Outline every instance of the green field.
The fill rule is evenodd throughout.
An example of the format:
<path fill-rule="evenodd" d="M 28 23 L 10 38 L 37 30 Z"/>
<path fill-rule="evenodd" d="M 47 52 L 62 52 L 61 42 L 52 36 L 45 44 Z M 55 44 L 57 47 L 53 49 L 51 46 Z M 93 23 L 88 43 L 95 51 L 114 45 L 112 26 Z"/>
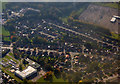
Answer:
<path fill-rule="evenodd" d="M 68 17 L 62 17 L 64 18 L 60 18 L 64 23 L 68 23 Z"/>
<path fill-rule="evenodd" d="M 7 62 L 7 60 L 5 58 L 1 59 L 5 62 Z"/>
<path fill-rule="evenodd" d="M 9 59 L 13 59 L 7 55 L 3 58 Z"/>
<path fill-rule="evenodd" d="M 10 38 L 11 37 L 4 37 L 4 41 L 11 41 Z"/>
<path fill-rule="evenodd" d="M 65 81 L 61 78 L 57 79 L 53 74 L 53 83 L 58 82 L 68 82 L 66 81 Z M 42 77 L 36 81 L 39 82 L 50 83 L 49 81 L 45 81 L 43 77 Z"/>
<path fill-rule="evenodd" d="M 2 35 L 5 36 L 10 36 L 10 32 L 4 29 L 6 28 L 2 27 Z"/>
<path fill-rule="evenodd" d="M 115 39 L 120 40 L 120 34 L 110 33 L 112 34 L 111 38 Z"/>
<path fill-rule="evenodd" d="M 7 2 L 2 2 L 2 9 L 5 9 L 6 7 Z"/>
<path fill-rule="evenodd" d="M 11 59 L 17 63 L 18 63 L 18 62 L 7 55 L 3 58 L 5 58 L 9 60 Z"/>
<path fill-rule="evenodd" d="M 108 7 L 120 9 L 118 6 L 118 3 L 114 2 L 108 3 L 109 2 L 105 3 L 95 3 L 95 4 Z"/>
<path fill-rule="evenodd" d="M 9 53 L 10 56 L 14 57 L 13 53 Z"/>

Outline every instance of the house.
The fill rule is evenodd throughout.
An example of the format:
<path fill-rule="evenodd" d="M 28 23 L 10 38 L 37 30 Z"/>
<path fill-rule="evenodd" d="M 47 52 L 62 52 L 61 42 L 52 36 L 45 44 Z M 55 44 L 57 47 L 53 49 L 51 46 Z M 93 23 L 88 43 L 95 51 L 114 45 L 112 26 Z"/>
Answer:
<path fill-rule="evenodd" d="M 75 56 L 75 59 L 79 59 L 79 57 L 77 56 Z"/>
<path fill-rule="evenodd" d="M 66 58 L 69 58 L 69 55 L 66 55 Z"/>

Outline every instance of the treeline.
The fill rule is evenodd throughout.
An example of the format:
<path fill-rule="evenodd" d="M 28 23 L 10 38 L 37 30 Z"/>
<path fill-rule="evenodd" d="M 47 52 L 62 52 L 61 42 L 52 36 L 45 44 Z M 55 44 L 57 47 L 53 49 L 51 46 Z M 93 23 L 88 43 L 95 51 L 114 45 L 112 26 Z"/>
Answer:
<path fill-rule="evenodd" d="M 38 9 L 42 12 L 40 13 L 44 15 L 42 16 L 52 16 L 48 18 L 54 17 L 58 17 L 56 18 L 62 17 L 66 17 L 70 15 L 73 11 L 79 11 L 80 9 L 81 8 L 86 7 L 91 3 L 82 3 L 76 2 L 78 3 L 74 2 L 75 3 L 71 2 L 62 3 L 64 2 L 59 3 L 61 2 L 57 3 L 58 2 L 46 3 L 47 2 L 43 3 L 37 3 L 39 2 L 35 3 L 27 3 L 23 2 L 25 3 L 19 3 L 21 2 L 17 3 L 13 2 L 15 3 L 10 3 L 6 4 L 6 8 L 11 10 L 16 11 L 20 10 L 22 8 L 26 8 L 30 7 L 31 8 Z"/>

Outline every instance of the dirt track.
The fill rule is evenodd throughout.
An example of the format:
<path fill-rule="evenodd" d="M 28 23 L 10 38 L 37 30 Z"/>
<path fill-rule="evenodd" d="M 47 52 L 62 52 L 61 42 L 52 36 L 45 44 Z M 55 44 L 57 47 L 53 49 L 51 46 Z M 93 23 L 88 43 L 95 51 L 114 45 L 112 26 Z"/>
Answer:
<path fill-rule="evenodd" d="M 104 27 L 108 29 L 110 29 L 111 33 L 112 32 L 118 33 L 118 23 L 117 24 L 118 21 L 117 19 L 117 22 L 113 23 L 110 22 L 111 19 L 113 15 L 118 15 L 118 10 L 113 8 L 100 6 L 94 5 L 90 4 L 92 5 L 89 5 L 87 9 L 79 16 L 79 20 L 90 23 L 99 25 Z"/>

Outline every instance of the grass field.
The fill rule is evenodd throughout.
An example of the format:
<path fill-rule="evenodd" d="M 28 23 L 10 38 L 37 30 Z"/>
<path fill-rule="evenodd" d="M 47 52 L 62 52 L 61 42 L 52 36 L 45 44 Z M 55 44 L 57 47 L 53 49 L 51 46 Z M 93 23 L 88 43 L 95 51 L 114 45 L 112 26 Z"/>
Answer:
<path fill-rule="evenodd" d="M 2 35 L 5 36 L 10 36 L 10 32 L 4 29 L 6 28 L 2 27 Z"/>
<path fill-rule="evenodd" d="M 7 55 L 3 58 L 5 58 L 9 60 L 11 59 L 17 63 L 18 63 L 18 62 Z"/>
<path fill-rule="evenodd" d="M 1 59 L 5 62 L 6 62 L 8 61 L 4 58 Z"/>
<path fill-rule="evenodd" d="M 5 9 L 6 8 L 5 4 L 6 6 L 7 2 L 2 2 L 2 9 Z"/>
<path fill-rule="evenodd" d="M 108 3 L 110 2 L 105 2 L 107 3 L 95 3 L 95 4 L 108 7 L 120 9 L 118 6 L 118 3 L 114 2 Z"/>
<path fill-rule="evenodd" d="M 9 53 L 10 56 L 14 57 L 13 53 Z"/>
<path fill-rule="evenodd" d="M 68 23 L 68 17 L 62 17 L 64 18 L 60 18 L 64 23 Z"/>
<path fill-rule="evenodd" d="M 10 38 L 11 37 L 4 37 L 4 41 L 11 41 Z"/>
<path fill-rule="evenodd" d="M 115 39 L 120 40 L 120 34 L 116 34 L 112 32 L 111 34 L 112 34 L 111 38 Z"/>
<path fill-rule="evenodd" d="M 50 84 L 57 82 L 68 82 L 66 81 L 65 81 L 61 78 L 57 79 L 53 74 L 53 82 Z M 36 81 L 39 82 L 50 83 L 49 81 L 45 81 L 42 76 L 41 78 Z"/>

